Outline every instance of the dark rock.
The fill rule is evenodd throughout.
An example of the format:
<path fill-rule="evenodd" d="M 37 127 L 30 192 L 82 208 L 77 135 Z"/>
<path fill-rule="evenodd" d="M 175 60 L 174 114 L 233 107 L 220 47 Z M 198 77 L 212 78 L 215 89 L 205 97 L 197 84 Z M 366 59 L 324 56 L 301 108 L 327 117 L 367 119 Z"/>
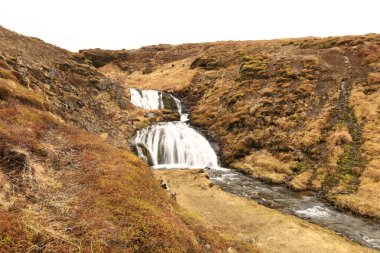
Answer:
<path fill-rule="evenodd" d="M 123 100 L 118 100 L 117 103 L 120 109 L 125 110 L 127 109 L 127 102 Z"/>
<path fill-rule="evenodd" d="M 77 100 L 76 103 L 77 104 L 79 108 L 83 108 L 85 106 L 85 102 L 84 102 L 81 100 Z"/>
<path fill-rule="evenodd" d="M 104 78 L 100 79 L 94 79 L 90 81 L 98 90 L 106 90 L 112 83 L 112 81 L 108 79 Z"/>
<path fill-rule="evenodd" d="M 148 163 L 149 166 L 152 166 L 153 164 L 153 159 L 150 153 L 150 152 L 147 147 L 143 144 L 139 143 L 139 144 L 132 146 L 132 150 L 138 155 L 139 155 L 141 159 L 147 163 Z"/>
<path fill-rule="evenodd" d="M 68 83 L 67 83 L 63 85 L 63 90 L 67 92 L 69 92 L 73 91 L 73 87 Z"/>
<path fill-rule="evenodd" d="M 178 110 L 178 108 L 176 103 L 172 95 L 168 94 L 170 93 L 163 92 L 162 95 L 163 102 L 164 106 L 165 109 L 174 110 Z"/>
<path fill-rule="evenodd" d="M 163 189 L 168 190 L 170 190 L 170 184 L 167 182 L 163 180 L 161 180 L 160 185 Z"/>
<path fill-rule="evenodd" d="M 177 201 L 176 196 L 177 198 L 177 193 L 175 192 L 173 193 L 171 193 L 170 196 L 174 201 Z"/>

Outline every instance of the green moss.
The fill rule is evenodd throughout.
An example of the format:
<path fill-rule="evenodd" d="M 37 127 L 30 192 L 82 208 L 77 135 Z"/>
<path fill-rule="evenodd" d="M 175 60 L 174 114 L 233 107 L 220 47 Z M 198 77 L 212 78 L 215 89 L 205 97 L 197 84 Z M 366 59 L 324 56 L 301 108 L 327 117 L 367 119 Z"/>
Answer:
<path fill-rule="evenodd" d="M 312 161 L 304 160 L 299 162 L 298 162 L 294 169 L 296 172 L 301 173 L 309 170 L 313 168 L 313 166 L 311 162 Z"/>
<path fill-rule="evenodd" d="M 354 147 L 355 146 L 350 144 L 346 144 L 342 147 L 344 148 L 344 153 L 341 155 L 339 160 L 338 163 L 337 162 L 340 174 L 349 174 L 355 176 L 352 171 L 352 168 L 357 167 L 361 168 L 365 166 L 364 165 L 363 161 L 360 156 L 361 156 L 359 150 L 358 150 Z"/>
<path fill-rule="evenodd" d="M 354 175 L 350 174 L 342 174 L 341 177 L 341 179 L 348 182 L 352 182 L 356 180 L 356 177 Z"/>
<path fill-rule="evenodd" d="M 251 56 L 243 56 L 243 61 L 246 62 L 252 61 L 255 59 Z"/>
<path fill-rule="evenodd" d="M 169 93 L 163 92 L 162 94 L 162 98 L 165 110 L 166 109 L 174 110 L 176 111 L 178 110 L 177 105 L 174 99 Z"/>
<path fill-rule="evenodd" d="M 266 74 L 267 67 L 268 57 L 263 55 L 259 55 L 254 57 L 252 56 L 244 56 L 242 60 L 243 61 L 240 67 L 241 78 L 244 79 L 267 79 L 268 77 L 267 72 Z"/>
<path fill-rule="evenodd" d="M 344 152 L 340 157 L 337 164 L 338 166 L 336 173 L 328 175 L 324 181 L 324 185 L 328 187 L 325 190 L 338 186 L 340 187 L 340 193 L 351 193 L 355 192 L 360 182 L 358 173 L 353 170 L 353 168 L 363 168 L 364 164 L 363 160 L 361 157 L 358 147 L 356 147 L 355 143 L 351 143 L 343 145 Z"/>

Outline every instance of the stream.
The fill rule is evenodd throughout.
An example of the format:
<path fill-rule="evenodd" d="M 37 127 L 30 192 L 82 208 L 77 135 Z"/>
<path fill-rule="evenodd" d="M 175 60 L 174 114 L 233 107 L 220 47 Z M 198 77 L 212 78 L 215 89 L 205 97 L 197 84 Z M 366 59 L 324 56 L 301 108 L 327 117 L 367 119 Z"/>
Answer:
<path fill-rule="evenodd" d="M 380 220 L 372 219 L 341 211 L 337 209 L 327 202 L 318 198 L 311 193 L 294 192 L 282 185 L 271 185 L 251 178 L 234 170 L 219 167 L 217 155 L 205 137 L 188 124 L 188 114 L 183 113 L 181 102 L 171 95 L 181 116 L 179 121 L 158 123 L 138 131 L 134 140 L 139 157 L 144 160 L 148 160 L 146 152 L 143 152 L 142 147 L 148 151 L 154 168 L 176 169 L 181 168 L 206 168 L 211 180 L 225 191 L 240 196 L 255 200 L 259 203 L 287 214 L 293 215 L 330 229 L 362 245 L 375 249 L 380 250 Z M 164 92 L 152 90 L 146 90 L 130 89 L 132 103 L 140 108 L 149 109 L 164 109 L 165 105 L 162 99 Z"/>

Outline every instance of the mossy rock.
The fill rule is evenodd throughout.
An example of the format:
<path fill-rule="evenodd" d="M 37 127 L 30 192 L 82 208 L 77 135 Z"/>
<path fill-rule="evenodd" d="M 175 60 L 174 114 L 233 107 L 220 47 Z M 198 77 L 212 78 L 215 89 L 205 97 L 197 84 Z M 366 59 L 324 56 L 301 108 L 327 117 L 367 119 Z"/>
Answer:
<path fill-rule="evenodd" d="M 150 166 L 153 166 L 154 164 L 153 159 L 149 150 L 144 144 L 143 144 L 140 143 L 133 146 L 132 149 L 138 156 Z"/>
<path fill-rule="evenodd" d="M 165 109 L 173 110 L 177 110 L 179 109 L 177 105 L 175 100 L 172 95 L 168 94 L 170 93 L 163 92 L 162 95 L 163 104 Z"/>

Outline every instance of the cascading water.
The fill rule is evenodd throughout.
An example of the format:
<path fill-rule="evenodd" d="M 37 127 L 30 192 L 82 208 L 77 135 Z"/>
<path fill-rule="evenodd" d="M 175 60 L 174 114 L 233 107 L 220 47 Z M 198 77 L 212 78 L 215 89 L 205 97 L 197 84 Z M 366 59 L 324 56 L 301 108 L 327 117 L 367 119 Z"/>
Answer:
<path fill-rule="evenodd" d="M 148 161 L 148 160 L 140 145 L 144 145 L 150 154 L 154 168 L 202 168 L 206 167 L 215 168 L 219 168 L 217 156 L 208 141 L 200 134 L 186 123 L 188 116 L 187 114 L 182 114 L 182 106 L 179 100 L 172 96 L 181 116 L 181 121 L 159 123 L 141 130 L 137 134 L 134 141 L 137 148 L 138 154 L 143 160 Z M 148 109 L 164 109 L 162 98 L 162 92 L 151 90 L 143 91 L 139 91 L 135 89 L 131 89 L 131 102 L 137 106 Z"/>
<path fill-rule="evenodd" d="M 218 159 L 209 142 L 201 135 L 187 124 L 188 114 L 183 114 L 180 101 L 171 95 L 165 94 L 173 99 L 181 116 L 181 121 L 159 123 L 143 129 L 138 132 L 134 140 L 139 157 L 146 161 L 151 160 L 154 168 L 198 168 L 211 167 L 208 171 L 210 178 L 224 190 L 234 194 L 254 199 L 264 204 L 269 204 L 286 213 L 290 213 L 299 217 L 309 219 L 316 223 L 327 227 L 337 232 L 345 235 L 353 240 L 371 248 L 380 249 L 380 222 L 340 211 L 313 196 L 307 197 L 289 190 L 282 186 L 267 185 L 244 175 L 233 170 L 223 169 L 218 166 Z M 165 109 L 163 98 L 163 92 L 151 90 L 146 91 L 131 89 L 131 102 L 137 106 L 147 109 Z"/>
<path fill-rule="evenodd" d="M 171 108 L 166 108 L 164 101 L 164 97 L 165 95 L 169 97 L 169 98 L 173 100 L 180 114 L 181 114 L 182 109 L 181 102 L 176 98 L 170 94 L 155 90 L 143 90 L 132 88 L 130 90 L 131 99 L 131 103 L 138 107 L 145 109 L 173 109 Z"/>
<path fill-rule="evenodd" d="M 132 88 L 131 90 L 130 88 L 131 101 L 135 106 L 140 107 L 144 109 L 162 109 L 164 108 L 162 96 L 162 93 L 155 90 L 139 90 Z"/>
<path fill-rule="evenodd" d="M 166 123 L 160 123 L 144 129 L 138 132 L 135 139 L 135 143 L 145 144 L 145 146 L 150 152 L 153 162 L 155 168 L 202 168 L 207 167 L 216 168 L 218 167 L 217 156 L 207 140 L 196 131 L 183 122 L 168 122 Z"/>

